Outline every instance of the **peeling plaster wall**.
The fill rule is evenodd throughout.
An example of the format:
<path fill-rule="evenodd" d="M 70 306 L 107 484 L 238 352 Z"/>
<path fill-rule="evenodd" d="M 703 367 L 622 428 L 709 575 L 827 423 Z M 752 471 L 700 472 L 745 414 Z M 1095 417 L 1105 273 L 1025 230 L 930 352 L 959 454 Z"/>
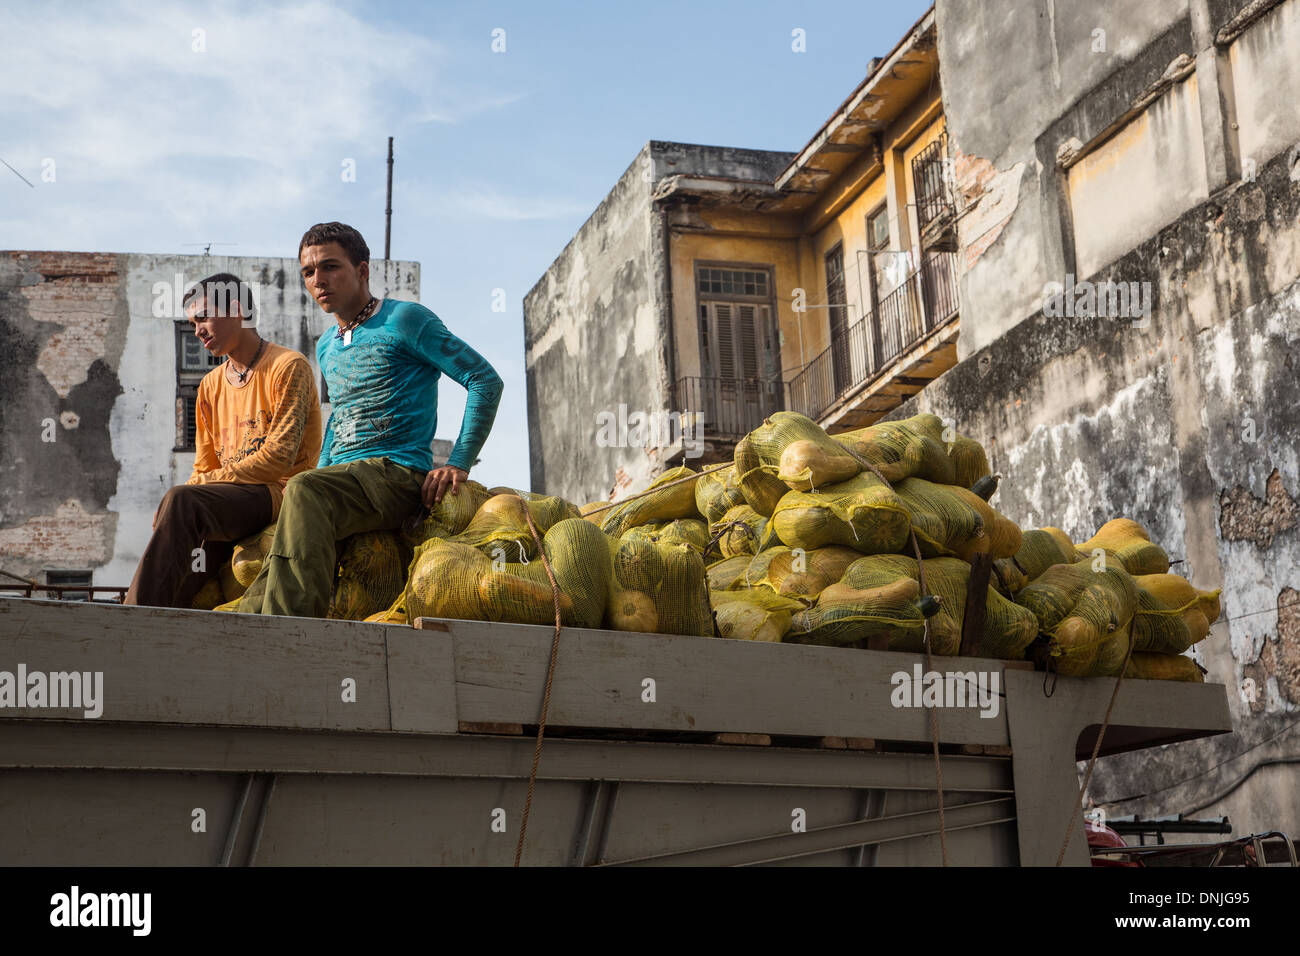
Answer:
<path fill-rule="evenodd" d="M 315 366 L 315 341 L 333 320 L 320 311 L 303 290 L 294 258 L 169 256 L 54 252 L 0 252 L 0 332 L 13 347 L 0 360 L 0 567 L 39 580 L 43 568 L 92 568 L 96 585 L 128 585 L 150 534 L 153 513 L 167 488 L 188 478 L 194 453 L 175 452 L 177 384 L 174 321 L 183 317 L 179 301 L 187 285 L 213 273 L 228 271 L 253 284 L 257 329 L 268 339 L 303 352 Z M 372 262 L 372 292 L 395 298 L 418 301 L 420 267 L 415 262 Z M 54 421 L 53 442 L 42 422 Z"/>
<path fill-rule="evenodd" d="M 790 160 L 790 153 L 648 141 L 604 200 L 525 297 L 524 318 L 532 490 L 583 502 L 621 497 L 646 485 L 660 472 L 673 447 L 598 443 L 598 415 L 607 414 L 635 429 L 634 414 L 666 416 L 672 410 L 675 380 L 699 372 L 678 366 L 677 351 L 690 345 L 670 337 L 669 328 L 695 328 L 691 315 L 683 317 L 669 303 L 680 294 L 682 263 L 671 281 L 659 209 L 650 202 L 654 186 L 667 175 L 692 174 L 771 182 Z"/>
<path fill-rule="evenodd" d="M 662 267 L 658 221 L 650 202 L 654 169 L 652 145 L 647 143 L 596 210 L 524 299 L 525 354 L 532 490 L 583 502 L 608 498 L 616 485 L 645 484 L 657 470 L 657 457 L 638 447 L 601 447 L 596 444 L 599 412 L 619 413 L 619 404 L 628 406 L 623 414 L 665 412 L 671 402 L 656 270 Z"/>
<path fill-rule="evenodd" d="M 1300 192 L 1283 154 L 1261 167 L 1258 182 L 1233 184 L 1195 207 L 1111 264 L 1100 278 L 1142 275 L 1153 281 L 1155 305 L 1149 329 L 1138 329 L 1124 319 L 1029 316 L 891 414 L 894 418 L 931 410 L 987 444 L 993 469 L 1004 477 L 993 504 L 1025 527 L 1057 524 L 1077 540 L 1091 535 L 1106 518 L 1124 515 L 1143 523 L 1179 564 L 1174 569 L 1205 589 L 1222 588 L 1223 616 L 1192 654 L 1208 671 L 1207 680 L 1226 685 L 1235 733 L 1099 760 L 1090 791 L 1111 813 L 1228 815 L 1237 834 L 1274 828 L 1300 833 L 1297 766 L 1274 766 L 1251 772 L 1263 761 L 1300 759 L 1300 731 L 1286 729 L 1300 710 L 1300 603 L 1300 488 Z M 1240 690 L 1254 681 L 1254 702 Z"/>

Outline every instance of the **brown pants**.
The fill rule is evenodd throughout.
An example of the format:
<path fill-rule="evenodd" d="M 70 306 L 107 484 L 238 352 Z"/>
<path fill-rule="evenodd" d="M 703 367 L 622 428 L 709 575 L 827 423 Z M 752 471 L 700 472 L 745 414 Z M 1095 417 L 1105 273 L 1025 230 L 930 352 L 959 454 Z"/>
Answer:
<path fill-rule="evenodd" d="M 228 483 L 174 486 L 167 492 L 158 508 L 154 529 L 123 603 L 161 607 L 189 608 L 199 590 L 231 555 L 233 543 L 265 528 L 272 521 L 272 502 L 269 489 L 264 485 Z M 202 570 L 194 570 L 197 559 L 193 552 L 197 547 L 203 550 Z"/>

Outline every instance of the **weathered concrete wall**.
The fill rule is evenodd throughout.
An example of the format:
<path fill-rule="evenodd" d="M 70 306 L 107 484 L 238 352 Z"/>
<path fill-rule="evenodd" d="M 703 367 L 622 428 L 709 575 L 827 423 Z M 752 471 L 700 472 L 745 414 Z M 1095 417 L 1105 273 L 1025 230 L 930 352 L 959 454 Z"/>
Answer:
<path fill-rule="evenodd" d="M 1112 813 L 1228 815 L 1237 834 L 1273 828 L 1300 833 L 1296 767 L 1279 765 L 1252 773 L 1267 760 L 1300 761 L 1300 733 L 1286 729 L 1300 710 L 1300 532 L 1297 528 L 1300 430 L 1300 184 L 1292 179 L 1285 154 L 1260 167 L 1258 181 L 1227 186 L 1143 242 L 1094 277 L 1151 281 L 1154 305 L 1148 329 L 1114 318 L 1049 318 L 1038 310 L 943 376 L 890 417 L 929 411 L 954 419 L 959 430 L 985 441 L 994 470 L 1005 476 L 993 504 L 1025 527 L 1056 524 L 1080 541 L 1111 516 L 1130 516 L 1146 526 L 1198 588 L 1222 588 L 1223 616 L 1192 655 L 1208 670 L 1207 680 L 1226 684 L 1236 727 L 1232 735 L 1099 761 L 1091 794 Z M 1254 682 L 1254 703 L 1241 693 L 1246 677 Z"/>
<path fill-rule="evenodd" d="M 611 446 L 600 433 L 597 415 L 608 415 L 625 424 L 632 415 L 667 416 L 671 412 L 676 378 L 695 373 L 679 368 L 673 330 L 679 323 L 693 328 L 690 318 L 674 315 L 670 303 L 682 278 L 669 279 L 670 264 L 664 253 L 664 222 L 650 198 L 656 183 L 669 175 L 694 174 L 771 182 L 792 156 L 787 153 L 651 141 L 646 144 L 599 206 L 523 300 L 532 488 L 578 501 L 606 499 L 642 487 L 661 471 L 668 450 L 654 443 L 635 445 L 634 419 Z"/>
<path fill-rule="evenodd" d="M 257 327 L 264 337 L 303 352 L 315 366 L 315 341 L 333 320 L 320 311 L 303 288 L 294 258 L 169 256 L 48 252 L 0 252 L 0 331 L 12 346 L 0 359 L 0 568 L 39 579 L 42 567 L 95 568 L 94 584 L 128 585 L 150 533 L 152 514 L 167 488 L 188 478 L 194 454 L 174 451 L 177 389 L 174 321 L 184 316 L 179 301 L 187 285 L 215 272 L 231 271 L 253 285 Z M 372 291 L 395 298 L 418 300 L 420 267 L 416 263 L 375 261 L 372 265 Z"/>
<path fill-rule="evenodd" d="M 1076 270 L 1070 267 L 1055 159 L 1059 146 L 1073 137 L 1085 144 L 1140 98 L 1159 79 L 1173 59 L 1192 48 L 1188 0 L 1153 0 L 1139 4 L 1117 0 L 1093 0 L 1084 4 L 1045 0 L 990 4 L 959 0 L 936 0 L 944 104 L 957 180 L 969 209 L 958 226 L 967 271 L 962 281 L 962 327 L 958 357 L 971 356 L 1034 310 L 1045 282 Z M 1123 249 L 1130 248 L 1147 235 L 1124 235 Z"/>

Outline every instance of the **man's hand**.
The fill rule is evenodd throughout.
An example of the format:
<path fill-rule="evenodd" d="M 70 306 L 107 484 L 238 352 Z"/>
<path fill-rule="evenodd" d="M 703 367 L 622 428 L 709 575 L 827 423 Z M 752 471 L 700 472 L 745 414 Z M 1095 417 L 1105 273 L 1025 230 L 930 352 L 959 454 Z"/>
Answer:
<path fill-rule="evenodd" d="M 468 471 L 452 466 L 444 466 L 429 471 L 423 483 L 421 497 L 425 508 L 431 508 L 441 501 L 449 489 L 453 495 L 458 493 L 458 487 L 468 479 Z"/>

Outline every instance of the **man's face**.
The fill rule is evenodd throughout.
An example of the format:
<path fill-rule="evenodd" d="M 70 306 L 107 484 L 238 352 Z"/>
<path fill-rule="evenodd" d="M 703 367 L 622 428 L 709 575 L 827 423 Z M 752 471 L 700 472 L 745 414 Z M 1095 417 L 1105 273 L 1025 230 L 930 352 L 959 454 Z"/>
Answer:
<path fill-rule="evenodd" d="M 368 263 L 352 264 L 342 246 L 337 241 L 323 244 L 304 247 L 300 254 L 301 274 L 307 289 L 326 313 L 355 310 L 360 299 L 368 294 Z"/>
<path fill-rule="evenodd" d="M 242 326 L 242 311 L 237 299 L 215 302 L 203 295 L 194 297 L 186 306 L 186 314 L 195 333 L 205 348 L 212 354 L 219 357 L 226 356 L 237 346 Z"/>

